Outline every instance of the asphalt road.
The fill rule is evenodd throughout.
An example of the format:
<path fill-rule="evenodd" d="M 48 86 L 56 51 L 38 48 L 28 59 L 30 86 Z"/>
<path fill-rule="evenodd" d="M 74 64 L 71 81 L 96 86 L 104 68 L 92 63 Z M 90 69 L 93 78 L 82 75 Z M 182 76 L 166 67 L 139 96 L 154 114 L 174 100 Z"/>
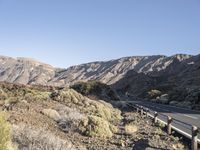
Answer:
<path fill-rule="evenodd" d="M 172 124 L 175 128 L 179 129 L 187 134 L 184 136 L 191 135 L 191 126 L 194 125 L 200 128 L 200 111 L 195 111 L 172 106 L 155 103 L 144 101 L 134 101 L 133 103 L 147 108 L 154 111 L 158 112 L 161 115 L 158 115 L 158 118 L 165 122 L 167 122 L 167 117 L 165 116 L 169 116 L 173 118 L 174 118 L 174 120 Z M 200 134 L 198 138 L 200 139 Z M 180 121 L 175 121 L 178 120 Z"/>

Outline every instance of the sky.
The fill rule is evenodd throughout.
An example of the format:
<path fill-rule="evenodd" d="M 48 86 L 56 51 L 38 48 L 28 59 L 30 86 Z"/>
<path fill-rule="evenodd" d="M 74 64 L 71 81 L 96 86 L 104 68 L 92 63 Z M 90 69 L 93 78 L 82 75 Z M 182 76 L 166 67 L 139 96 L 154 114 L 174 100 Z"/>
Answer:
<path fill-rule="evenodd" d="M 155 55 L 160 54 L 169 56 L 177 53 L 200 54 L 200 0 L 0 0 L 0 55 L 4 55 L 14 57 L 30 57 L 57 67 L 64 67 L 66 68 L 70 66 L 93 61 L 103 61 L 127 56 L 142 55 Z"/>

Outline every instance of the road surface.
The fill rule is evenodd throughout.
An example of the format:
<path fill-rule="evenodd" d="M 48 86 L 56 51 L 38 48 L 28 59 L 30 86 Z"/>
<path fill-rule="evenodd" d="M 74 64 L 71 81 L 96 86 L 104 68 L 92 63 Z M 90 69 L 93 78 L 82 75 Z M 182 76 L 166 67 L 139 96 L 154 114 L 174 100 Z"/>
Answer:
<path fill-rule="evenodd" d="M 137 104 L 141 106 L 145 107 L 149 109 L 157 112 L 162 115 L 158 115 L 158 118 L 163 121 L 166 122 L 167 122 L 167 118 L 165 117 L 168 116 L 174 118 L 172 125 L 173 126 L 181 131 L 182 131 L 186 134 L 184 135 L 190 138 L 191 136 L 191 126 L 194 125 L 200 128 L 200 111 L 195 111 L 187 109 L 171 106 L 170 105 L 166 105 L 155 103 L 144 101 L 134 101 L 131 103 Z M 200 135 L 198 135 L 199 140 L 200 139 Z M 181 122 L 179 122 L 175 120 L 179 120 Z M 167 115 L 165 116 L 163 115 Z M 199 141 L 200 143 L 200 140 Z"/>

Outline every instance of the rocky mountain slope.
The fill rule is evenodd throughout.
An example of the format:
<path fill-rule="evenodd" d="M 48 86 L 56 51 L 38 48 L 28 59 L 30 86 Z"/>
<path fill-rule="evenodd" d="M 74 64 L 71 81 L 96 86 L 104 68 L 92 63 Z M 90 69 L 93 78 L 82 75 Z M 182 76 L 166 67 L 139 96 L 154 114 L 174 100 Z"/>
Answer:
<path fill-rule="evenodd" d="M 147 74 L 147 73 L 160 71 L 164 70 L 172 63 L 177 60 L 182 61 L 183 61 L 191 57 L 192 56 L 188 55 L 180 54 L 181 55 L 176 55 L 169 57 L 164 56 L 160 55 L 150 56 L 137 56 L 121 58 L 120 59 L 102 62 L 94 62 L 71 67 L 65 70 L 61 70 L 57 75 L 57 76 L 50 81 L 50 83 L 67 84 L 71 82 L 83 80 L 83 81 L 94 80 L 98 80 L 104 83 L 111 84 L 115 83 L 116 82 L 122 78 L 128 71 L 133 70 L 139 73 L 143 73 Z"/>
<path fill-rule="evenodd" d="M 194 108 L 198 106 L 199 110 L 200 100 L 200 55 L 196 55 L 182 61 L 178 57 L 171 62 L 166 68 L 160 71 L 148 72 L 147 74 L 143 73 L 139 73 L 133 70 L 129 71 L 123 78 L 114 84 L 112 86 L 116 89 L 124 94 L 126 94 L 142 98 L 146 98 L 150 99 L 152 98 L 159 102 L 160 100 L 162 103 L 162 98 L 160 96 L 165 94 L 164 103 L 169 103 L 186 107 L 194 107 Z M 155 92 L 157 89 L 159 94 L 155 96 L 151 97 L 152 94 L 155 95 L 152 91 Z"/>
<path fill-rule="evenodd" d="M 15 58 L 0 56 L 0 81 L 5 81 L 14 83 L 31 84 L 51 85 L 58 86 L 65 86 L 78 81 L 98 80 L 104 83 L 111 84 L 115 83 L 124 77 L 124 76 L 128 71 L 133 70 L 138 73 L 142 73 L 146 74 L 154 72 L 160 72 L 164 70 L 173 63 L 180 62 L 184 61 L 192 57 L 191 55 L 180 54 L 169 57 L 164 56 L 160 55 L 150 56 L 137 56 L 121 58 L 120 59 L 102 62 L 95 62 L 74 66 L 70 67 L 67 69 L 61 69 L 55 68 L 51 66 L 31 59 L 23 58 Z"/>
<path fill-rule="evenodd" d="M 39 62 L 32 59 L 24 58 L 14 58 L 2 56 L 0 56 L 0 81 L 5 81 L 13 83 L 30 84 L 39 84 L 46 85 L 50 79 L 51 80 L 55 75 L 55 68 L 52 67 L 52 66 Z"/>

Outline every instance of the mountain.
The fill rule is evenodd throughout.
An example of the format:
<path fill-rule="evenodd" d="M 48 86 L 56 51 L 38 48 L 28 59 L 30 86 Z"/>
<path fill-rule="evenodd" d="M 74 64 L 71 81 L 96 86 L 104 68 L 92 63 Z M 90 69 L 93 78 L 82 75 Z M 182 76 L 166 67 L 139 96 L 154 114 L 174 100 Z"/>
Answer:
<path fill-rule="evenodd" d="M 168 57 L 160 55 L 150 56 L 139 56 L 127 57 L 109 61 L 101 62 L 95 62 L 74 66 L 73 66 L 65 70 L 61 70 L 57 75 L 50 83 L 52 83 L 67 84 L 71 82 L 75 82 L 80 80 L 84 81 L 93 80 L 98 80 L 104 83 L 111 84 L 115 83 L 123 77 L 129 70 L 133 70 L 139 73 L 145 73 L 145 74 L 156 71 L 156 72 L 159 71 L 163 70 L 177 59 L 180 61 L 183 61 L 191 57 L 191 55 L 186 55 L 182 54 L 169 57 Z"/>
<path fill-rule="evenodd" d="M 55 68 L 49 65 L 36 61 L 32 59 L 26 58 L 14 58 L 2 56 L 0 56 L 0 81 L 4 81 L 13 83 L 28 84 L 39 84 L 46 85 L 50 79 L 52 79 L 55 75 Z"/>
<path fill-rule="evenodd" d="M 192 56 L 186 59 L 182 59 L 179 54 L 170 58 L 165 58 L 171 63 L 167 65 L 166 68 L 159 71 L 155 71 L 146 73 L 139 73 L 134 70 L 130 70 L 124 77 L 112 85 L 116 90 L 124 94 L 142 98 L 142 99 L 146 98 L 151 99 L 152 97 L 155 101 L 162 102 L 162 95 L 165 96 L 164 103 L 169 103 L 177 105 L 183 105 L 186 107 L 198 107 L 199 110 L 200 108 L 200 55 Z M 155 94 L 155 91 L 159 91 L 159 94 Z M 150 95 L 155 95 L 153 97 Z"/>
<path fill-rule="evenodd" d="M 133 70 L 138 73 L 142 73 L 147 74 L 156 72 L 160 72 L 164 70 L 173 63 L 180 62 L 184 61 L 192 57 L 191 55 L 180 54 L 169 57 L 161 55 L 147 56 L 139 56 L 127 57 L 109 61 L 88 63 L 70 67 L 66 69 L 55 68 L 47 64 L 36 61 L 32 59 L 26 58 L 15 58 L 0 56 L 0 81 L 5 81 L 14 83 L 29 84 L 54 85 L 57 86 L 65 86 L 78 81 L 98 80 L 102 82 L 110 85 L 115 83 L 124 77 L 128 71 Z"/>
<path fill-rule="evenodd" d="M 196 109 L 200 109 L 200 55 L 193 56 L 184 54 L 177 54 L 169 57 L 161 55 L 147 56 L 140 56 L 126 57 L 114 60 L 101 62 L 93 62 L 70 67 L 66 69 L 56 68 L 44 63 L 39 62 L 35 60 L 27 58 L 15 58 L 0 56 L 0 81 L 15 83 L 34 85 L 66 86 L 70 86 L 79 81 L 85 82 L 86 81 L 99 81 L 109 85 L 116 91 L 122 95 L 132 95 L 134 98 L 151 99 L 155 101 L 184 106 L 195 107 L 199 107 Z M 160 100 L 164 97 L 164 100 Z"/>

